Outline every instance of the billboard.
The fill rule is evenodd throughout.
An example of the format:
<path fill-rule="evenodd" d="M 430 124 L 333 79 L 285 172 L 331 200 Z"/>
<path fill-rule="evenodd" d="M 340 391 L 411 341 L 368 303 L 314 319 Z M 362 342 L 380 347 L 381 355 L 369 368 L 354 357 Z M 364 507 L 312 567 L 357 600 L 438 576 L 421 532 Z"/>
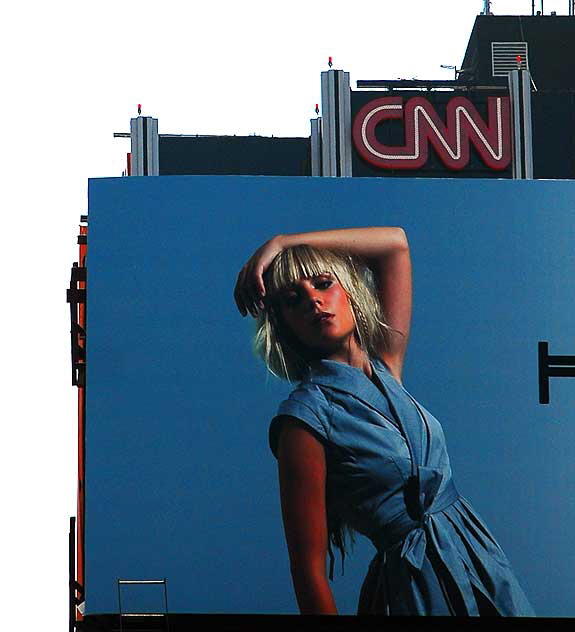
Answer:
<path fill-rule="evenodd" d="M 268 424 L 292 386 L 271 376 L 252 353 L 253 321 L 239 317 L 232 294 L 239 269 L 258 246 L 275 234 L 369 225 L 403 226 L 410 242 L 414 279 L 414 300 L 411 339 L 403 375 L 404 385 L 444 426 L 456 486 L 487 522 L 506 553 L 538 616 L 574 616 L 570 586 L 575 582 L 575 566 L 570 541 L 575 519 L 573 503 L 575 420 L 572 403 L 575 379 L 548 375 L 549 403 L 540 403 L 540 342 L 546 342 L 548 354 L 571 358 L 575 352 L 573 313 L 574 290 L 575 182 L 462 179 L 169 176 L 93 179 L 89 184 L 89 218 L 87 356 L 85 567 L 86 615 L 118 612 L 118 580 L 166 578 L 170 613 L 297 614 L 280 512 L 276 462 L 268 447 Z M 361 584 L 375 551 L 370 542 L 359 537 L 342 577 L 338 558 L 332 587 L 340 614 L 355 614 Z M 133 596 L 139 610 L 153 609 L 162 596 L 151 591 Z"/>

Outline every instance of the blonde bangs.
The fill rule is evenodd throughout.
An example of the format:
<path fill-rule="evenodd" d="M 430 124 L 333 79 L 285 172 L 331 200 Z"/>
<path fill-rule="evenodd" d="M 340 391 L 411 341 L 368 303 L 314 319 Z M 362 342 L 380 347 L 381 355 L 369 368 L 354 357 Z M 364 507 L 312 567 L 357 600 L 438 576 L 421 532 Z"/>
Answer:
<path fill-rule="evenodd" d="M 269 293 L 273 297 L 283 290 L 290 287 L 300 279 L 313 277 L 328 273 L 337 277 L 340 282 L 346 277 L 346 266 L 342 259 L 342 255 L 326 250 L 315 249 L 306 245 L 302 245 L 285 250 L 282 257 L 277 257 L 271 264 L 265 279 Z"/>

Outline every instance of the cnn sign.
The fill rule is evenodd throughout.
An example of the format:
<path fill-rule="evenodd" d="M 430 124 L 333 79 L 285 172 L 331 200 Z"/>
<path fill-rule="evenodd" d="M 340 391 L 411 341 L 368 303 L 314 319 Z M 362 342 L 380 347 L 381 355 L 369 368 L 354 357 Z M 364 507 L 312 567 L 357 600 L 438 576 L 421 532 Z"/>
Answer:
<path fill-rule="evenodd" d="M 374 166 L 384 169 L 416 170 L 424 166 L 428 158 L 429 144 L 433 147 L 442 162 L 448 169 L 461 170 L 468 165 L 470 157 L 470 145 L 474 146 L 482 161 L 491 169 L 502 170 L 508 166 L 511 160 L 510 123 L 510 105 L 508 97 L 488 97 L 487 103 L 488 119 L 486 123 L 468 98 L 455 97 L 448 101 L 446 109 L 446 121 L 442 120 L 429 100 L 419 96 L 408 99 L 404 105 L 402 97 L 393 96 L 372 100 L 360 109 L 355 118 L 353 126 L 353 142 L 360 156 Z M 405 146 L 388 146 L 379 141 L 376 134 L 377 127 L 395 119 L 402 119 L 405 131 Z"/>

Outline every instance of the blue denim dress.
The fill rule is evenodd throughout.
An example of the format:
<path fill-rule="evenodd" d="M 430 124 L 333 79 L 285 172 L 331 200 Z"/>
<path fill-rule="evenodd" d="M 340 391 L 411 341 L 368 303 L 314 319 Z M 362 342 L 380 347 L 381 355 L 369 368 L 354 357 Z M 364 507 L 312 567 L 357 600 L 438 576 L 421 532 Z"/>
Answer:
<path fill-rule="evenodd" d="M 504 553 L 482 520 L 466 499 L 459 495 L 453 480 L 443 432 L 440 423 L 400 385 L 380 360 L 372 359 L 373 382 L 361 370 L 340 362 L 323 360 L 311 370 L 280 407 L 270 426 L 269 438 L 272 451 L 277 457 L 277 443 L 283 415 L 298 418 L 325 447 L 327 470 L 327 496 L 331 510 L 353 529 L 369 538 L 377 550 L 361 589 L 357 614 L 418 615 L 469 615 L 534 616 L 534 612 L 520 586 Z"/>

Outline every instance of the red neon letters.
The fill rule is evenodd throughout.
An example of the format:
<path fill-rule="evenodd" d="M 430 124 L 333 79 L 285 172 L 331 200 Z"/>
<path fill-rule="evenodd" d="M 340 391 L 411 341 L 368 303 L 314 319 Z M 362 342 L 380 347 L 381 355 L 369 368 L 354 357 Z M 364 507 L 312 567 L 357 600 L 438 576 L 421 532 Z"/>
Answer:
<path fill-rule="evenodd" d="M 447 103 L 446 124 L 442 121 L 429 101 L 421 96 L 408 99 L 404 107 L 402 97 L 386 97 L 370 101 L 358 112 L 353 125 L 353 141 L 358 152 L 367 162 L 384 169 L 419 169 L 427 163 L 429 142 L 433 146 L 437 154 L 446 167 L 453 170 L 461 170 L 468 164 L 470 155 L 469 144 L 473 144 L 484 163 L 493 170 L 504 170 L 511 161 L 510 136 L 510 106 L 508 97 L 488 97 L 488 125 L 483 121 L 473 104 L 465 97 L 454 97 Z M 402 146 L 388 146 L 376 139 L 375 128 L 389 119 L 404 119 L 406 145 Z"/>

